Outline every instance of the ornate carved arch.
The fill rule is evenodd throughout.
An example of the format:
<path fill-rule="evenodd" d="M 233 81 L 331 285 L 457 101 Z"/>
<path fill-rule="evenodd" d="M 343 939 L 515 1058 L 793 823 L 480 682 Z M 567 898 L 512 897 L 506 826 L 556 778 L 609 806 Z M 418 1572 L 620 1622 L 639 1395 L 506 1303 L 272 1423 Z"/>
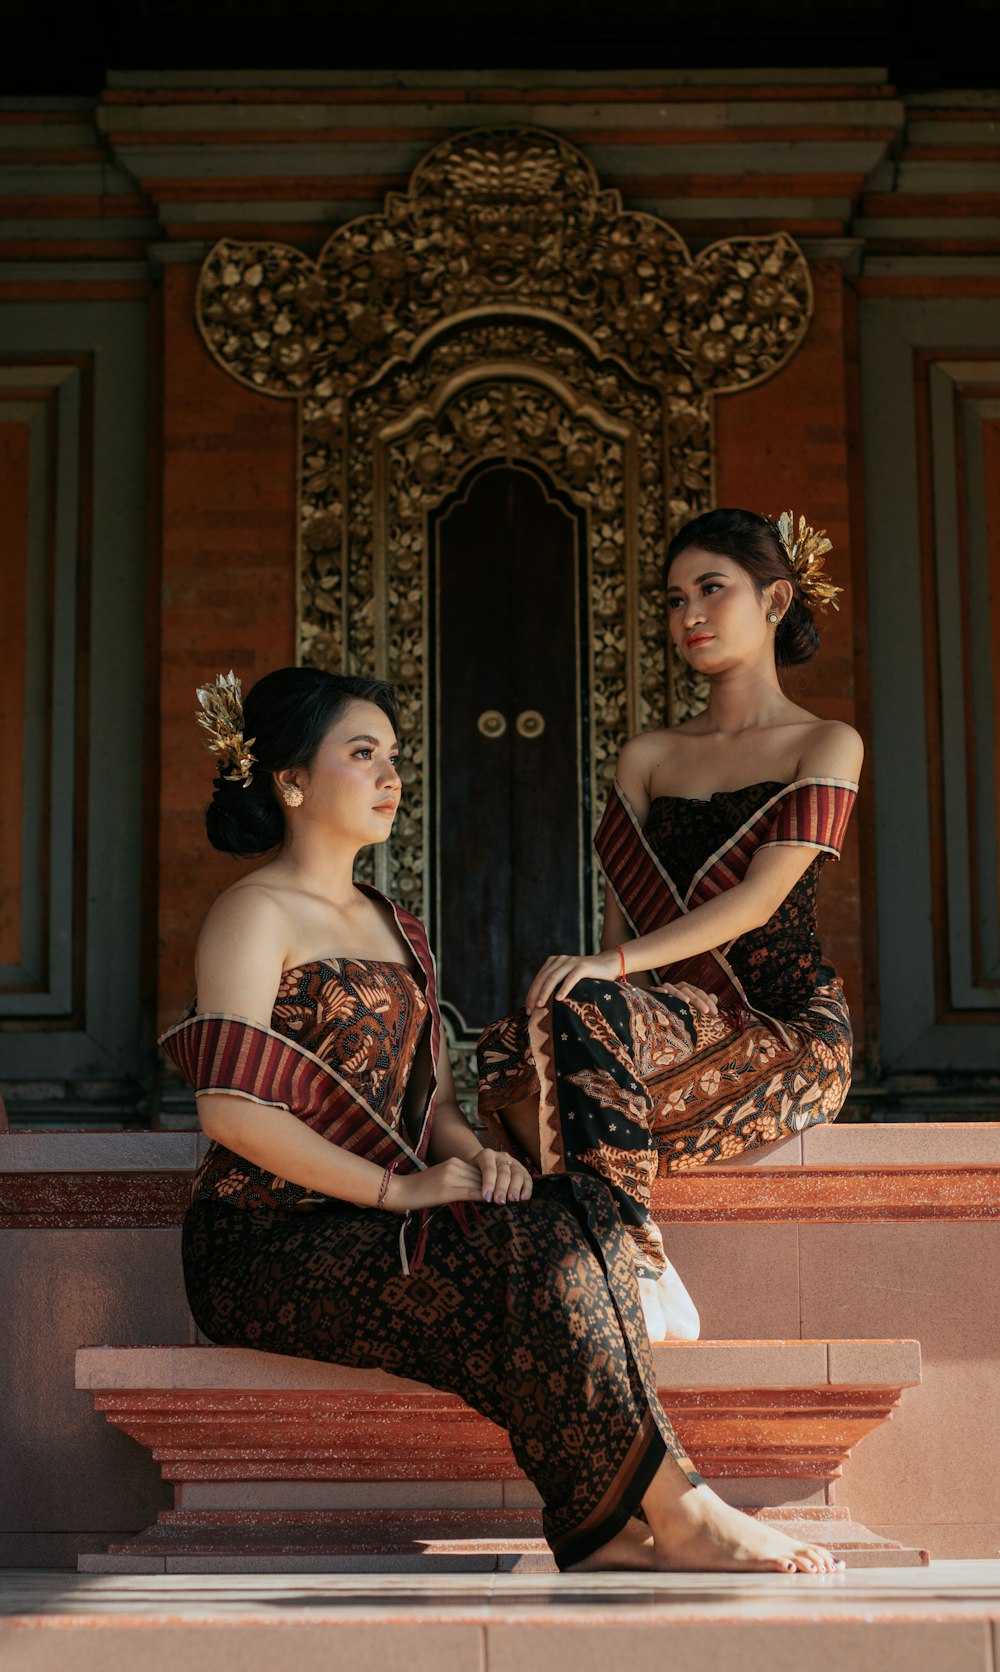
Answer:
<path fill-rule="evenodd" d="M 790 236 L 741 237 L 714 243 L 692 259 L 679 235 L 653 215 L 623 210 L 618 191 L 602 188 L 588 159 L 558 135 L 530 128 L 496 128 L 458 134 L 435 148 L 417 165 L 406 194 L 389 194 L 383 215 L 362 217 L 336 230 L 315 262 L 289 245 L 219 242 L 208 255 L 199 280 L 198 325 L 210 353 L 229 374 L 253 389 L 301 403 L 299 655 L 328 666 L 368 666 L 361 643 L 364 614 L 350 550 L 370 533 L 377 508 L 351 498 L 353 396 L 398 368 L 417 367 L 442 334 L 487 321 L 573 337 L 594 371 L 611 379 L 618 370 L 657 389 L 663 415 L 663 457 L 658 473 L 670 514 L 659 536 L 710 502 L 712 490 L 712 396 L 749 387 L 781 370 L 802 342 L 812 314 L 812 288 L 806 260 Z M 471 332 L 465 341 L 489 361 L 490 345 Z M 690 703 L 692 693 L 678 689 L 673 711 Z M 643 487 L 653 486 L 647 463 Z"/>
<path fill-rule="evenodd" d="M 393 359 L 418 355 L 426 335 L 469 313 L 521 310 L 576 326 L 597 359 L 611 358 L 667 392 L 681 383 L 708 393 L 730 393 L 772 376 L 798 348 L 811 317 L 812 291 L 806 260 L 788 234 L 740 237 L 712 244 L 693 260 L 679 234 L 650 214 L 623 210 L 619 192 L 601 188 L 591 164 L 559 135 L 530 128 L 497 128 L 464 132 L 441 143 L 416 166 L 407 194 L 388 194 L 384 214 L 357 218 L 335 231 L 315 262 L 288 245 L 220 242 L 209 254 L 201 274 L 198 317 L 207 345 L 224 369 L 248 386 L 289 398 L 311 392 L 340 397 L 379 374 Z"/>
<path fill-rule="evenodd" d="M 441 337 L 414 367 L 398 368 L 351 400 L 350 501 L 372 507 L 372 516 L 354 527 L 346 585 L 351 651 L 358 666 L 380 668 L 401 687 L 401 726 L 407 742 L 408 795 L 392 843 L 392 871 L 381 878 L 415 910 L 427 909 L 427 884 L 421 861 L 429 809 L 422 746 L 427 734 L 427 517 L 476 465 L 487 459 L 534 464 L 589 516 L 590 772 L 593 802 L 607 786 L 623 736 L 664 713 L 665 636 L 659 562 L 663 526 L 661 405 L 657 392 L 619 372 L 599 373 L 581 349 L 529 320 L 476 324 Z M 310 651 L 316 643 L 312 623 L 305 623 Z"/>

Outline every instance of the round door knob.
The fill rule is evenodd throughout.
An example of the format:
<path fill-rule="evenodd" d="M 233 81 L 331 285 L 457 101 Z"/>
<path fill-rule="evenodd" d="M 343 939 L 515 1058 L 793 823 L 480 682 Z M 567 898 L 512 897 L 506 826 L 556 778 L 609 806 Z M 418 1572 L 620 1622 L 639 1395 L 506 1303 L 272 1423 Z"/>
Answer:
<path fill-rule="evenodd" d="M 503 736 L 507 728 L 507 720 L 501 712 L 496 710 L 486 710 L 481 713 L 477 721 L 477 728 L 482 735 L 491 740 L 496 740 Z"/>
<path fill-rule="evenodd" d="M 526 710 L 517 716 L 515 723 L 516 729 L 520 736 L 527 739 L 533 739 L 541 736 L 545 728 L 545 719 L 541 713 L 534 710 Z"/>

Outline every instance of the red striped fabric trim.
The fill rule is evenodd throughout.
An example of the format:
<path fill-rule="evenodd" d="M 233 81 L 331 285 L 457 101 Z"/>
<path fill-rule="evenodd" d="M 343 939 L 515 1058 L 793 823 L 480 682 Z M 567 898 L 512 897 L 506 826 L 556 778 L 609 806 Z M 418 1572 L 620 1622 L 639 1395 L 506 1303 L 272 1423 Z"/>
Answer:
<path fill-rule="evenodd" d="M 630 925 L 637 935 L 648 933 L 674 920 L 684 909 L 681 899 L 668 874 L 643 838 L 632 810 L 616 782 L 612 787 L 606 809 L 594 839 L 594 846 L 607 878 Z"/>
<path fill-rule="evenodd" d="M 822 848 L 839 858 L 857 793 L 856 785 L 830 780 L 806 780 L 795 787 L 795 795 L 788 795 L 783 802 L 776 820 L 774 834 L 764 845 L 774 842 L 801 843 Z"/>
<path fill-rule="evenodd" d="M 784 787 L 764 804 L 715 854 L 710 855 L 692 880 L 684 902 L 689 908 L 716 896 L 743 880 L 756 853 L 763 847 L 781 845 L 813 847 L 839 859 L 844 836 L 857 793 L 857 784 L 832 779 L 806 778 Z"/>
<path fill-rule="evenodd" d="M 648 934 L 675 920 L 687 910 L 670 876 L 646 842 L 632 809 L 616 781 L 593 843 L 608 881 L 628 923 L 636 935 Z M 747 1003 L 742 987 L 720 953 L 709 952 L 670 967 L 671 981 L 686 981 L 716 995 L 722 1005 L 730 1007 Z M 666 979 L 666 972 L 653 971 L 654 979 Z"/>
<path fill-rule="evenodd" d="M 264 1105 L 287 1109 L 326 1139 L 382 1165 L 402 1154 L 399 1165 L 404 1172 L 425 1165 L 431 1134 L 437 1083 L 436 1068 L 441 1040 L 441 1020 L 436 991 L 435 961 L 422 922 L 368 885 L 360 885 L 366 894 L 388 905 L 422 973 L 430 1020 L 429 1041 L 431 1072 L 419 1134 L 412 1146 L 400 1132 L 386 1124 L 332 1065 L 278 1032 L 236 1015 L 190 1013 L 163 1034 L 159 1044 L 196 1092 L 241 1095 Z"/>
<path fill-rule="evenodd" d="M 607 880 L 634 934 L 648 934 L 676 920 L 681 915 L 743 880 L 756 851 L 771 845 L 812 846 L 838 857 L 858 788 L 854 782 L 807 777 L 784 787 L 714 854 L 709 856 L 684 898 L 646 841 L 634 812 L 616 781 L 593 843 Z M 750 1007 L 745 992 L 721 950 L 714 950 L 669 966 L 670 982 L 686 981 L 716 995 L 726 1006 Z M 667 971 L 656 971 L 654 976 L 665 980 Z"/>
<path fill-rule="evenodd" d="M 243 1018 L 224 1014 L 195 1014 L 179 1022 L 162 1037 L 160 1045 L 198 1094 L 242 1095 L 267 1106 L 285 1108 L 324 1138 L 373 1160 L 394 1158 L 402 1150 L 405 1171 L 420 1165 L 420 1158 L 402 1135 L 382 1121 L 328 1065 L 290 1040 Z"/>

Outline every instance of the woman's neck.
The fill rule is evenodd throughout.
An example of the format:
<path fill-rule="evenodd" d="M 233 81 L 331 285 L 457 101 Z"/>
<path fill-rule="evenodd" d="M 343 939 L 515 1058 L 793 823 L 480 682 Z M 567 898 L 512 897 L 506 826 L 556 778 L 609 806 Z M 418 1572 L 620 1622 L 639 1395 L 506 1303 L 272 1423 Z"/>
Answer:
<path fill-rule="evenodd" d="M 301 827 L 288 833 L 280 854 L 274 862 L 274 868 L 286 881 L 307 892 L 324 898 L 335 906 L 347 906 L 358 898 L 353 879 L 355 863 L 361 847 L 356 843 L 340 839 L 314 827 Z"/>
<path fill-rule="evenodd" d="M 789 720 L 796 708 L 780 689 L 775 670 L 743 667 L 711 677 L 709 701 L 702 717 L 706 731 L 726 736 L 736 736 L 747 731 L 766 728 Z"/>

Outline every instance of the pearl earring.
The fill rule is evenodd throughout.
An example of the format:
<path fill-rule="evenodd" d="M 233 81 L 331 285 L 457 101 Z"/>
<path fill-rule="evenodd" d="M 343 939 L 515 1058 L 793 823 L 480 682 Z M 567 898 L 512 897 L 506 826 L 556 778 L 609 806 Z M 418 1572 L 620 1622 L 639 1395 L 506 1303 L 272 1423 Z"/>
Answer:
<path fill-rule="evenodd" d="M 767 613 L 767 620 L 770 624 L 775 625 L 779 623 L 781 619 L 780 613 L 772 610 Z"/>
<path fill-rule="evenodd" d="M 281 789 L 282 797 L 287 808 L 296 808 L 301 806 L 304 800 L 303 790 L 294 784 Z"/>

